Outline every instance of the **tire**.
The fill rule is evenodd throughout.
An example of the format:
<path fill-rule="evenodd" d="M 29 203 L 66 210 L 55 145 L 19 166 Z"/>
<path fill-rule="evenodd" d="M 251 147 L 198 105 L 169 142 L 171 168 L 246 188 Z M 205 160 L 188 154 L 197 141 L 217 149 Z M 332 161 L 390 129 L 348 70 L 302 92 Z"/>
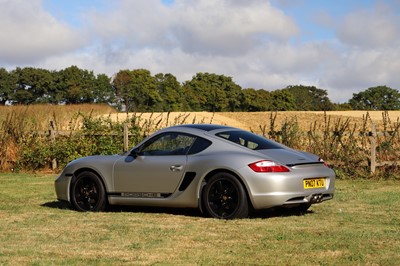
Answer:
<path fill-rule="evenodd" d="M 74 208 L 79 211 L 86 212 L 88 211 L 97 212 L 105 210 L 107 203 L 105 189 L 99 177 L 93 172 L 86 171 L 81 173 L 72 180 L 71 187 L 71 203 Z"/>
<path fill-rule="evenodd" d="M 228 173 L 218 173 L 212 176 L 205 186 L 202 192 L 202 203 L 206 211 L 211 217 L 221 219 L 231 219 L 244 218 L 248 217 L 249 212 L 249 208 L 246 191 L 240 181 L 234 176 Z"/>

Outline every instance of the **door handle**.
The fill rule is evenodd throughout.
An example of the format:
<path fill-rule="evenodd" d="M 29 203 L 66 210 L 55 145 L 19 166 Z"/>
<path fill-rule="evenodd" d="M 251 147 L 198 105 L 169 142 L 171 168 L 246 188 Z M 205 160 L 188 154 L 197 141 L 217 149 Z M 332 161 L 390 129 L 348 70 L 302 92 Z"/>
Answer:
<path fill-rule="evenodd" d="M 176 171 L 180 171 L 184 168 L 183 167 L 182 165 L 172 165 L 171 167 L 170 165 L 170 170 L 174 172 Z"/>

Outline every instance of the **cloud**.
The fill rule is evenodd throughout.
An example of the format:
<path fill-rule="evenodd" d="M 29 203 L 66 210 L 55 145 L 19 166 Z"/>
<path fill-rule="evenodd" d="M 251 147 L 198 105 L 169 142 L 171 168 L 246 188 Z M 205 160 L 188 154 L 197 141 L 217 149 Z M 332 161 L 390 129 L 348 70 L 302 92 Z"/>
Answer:
<path fill-rule="evenodd" d="M 199 1 L 194 1 L 181 0 L 176 2 L 175 11 L 177 15 L 173 33 L 176 37 L 183 51 L 190 53 L 228 55 L 236 55 L 249 52 L 252 49 L 260 45 L 273 41 L 286 41 L 298 34 L 298 29 L 294 22 L 281 11 L 271 6 L 268 1 L 236 1 L 232 2 L 227 0 L 215 1 L 211 0 Z"/>
<path fill-rule="evenodd" d="M 188 53 L 209 54 L 222 54 L 233 55 L 246 52 L 255 47 L 270 40 L 286 40 L 298 33 L 298 29 L 291 19 L 283 14 L 280 10 L 271 7 L 268 1 L 253 0 L 249 1 L 233 1 L 223 0 L 219 1 L 205 0 L 201 1 L 193 0 L 176 0 L 173 4 L 166 6 L 155 0 L 145 1 L 134 1 L 122 0 L 116 1 L 117 5 L 113 11 L 109 13 L 94 12 L 90 14 L 89 19 L 93 29 L 101 39 L 104 45 L 109 46 L 113 43 L 119 43 L 118 48 L 135 50 L 144 48 L 169 49 L 177 47 Z"/>
<path fill-rule="evenodd" d="M 165 5 L 161 0 L 115 0 L 107 3 L 107 8 L 87 9 L 81 14 L 74 14 L 74 19 L 79 18 L 79 29 L 62 22 L 43 9 L 42 0 L 0 0 L 0 61 L 11 66 L 31 65 L 51 69 L 60 69 L 73 65 L 111 76 L 122 69 L 146 68 L 153 73 L 173 73 L 181 82 L 191 79 L 197 72 L 207 72 L 231 76 L 242 88 L 277 89 L 296 84 L 313 85 L 323 89 L 327 89 L 332 100 L 342 102 L 351 98 L 352 93 L 379 85 L 386 85 L 396 88 L 400 88 L 400 76 L 397 72 L 400 67 L 400 37 L 398 12 L 381 2 L 373 8 L 357 8 L 341 16 L 345 18 L 339 21 L 329 9 L 320 8 L 303 17 L 313 18 L 314 28 L 300 28 L 302 24 L 285 12 L 286 4 L 292 8 L 303 4 L 303 0 L 290 1 L 286 0 L 176 0 Z M 316 29 L 338 34 L 329 34 L 329 40 L 319 38 L 301 38 L 306 34 L 316 34 Z"/>
<path fill-rule="evenodd" d="M 32 63 L 44 57 L 65 53 L 67 51 L 71 51 L 82 45 L 82 36 L 67 26 L 59 22 L 49 14 L 44 11 L 41 5 L 42 1 L 38 0 L 22 1 L 24 0 L 0 0 L 0 59 L 3 63 L 14 64 L 31 62 Z"/>
<path fill-rule="evenodd" d="M 340 41 L 345 44 L 363 48 L 385 48 L 389 46 L 399 46 L 400 42 L 399 38 L 400 32 L 400 25 L 399 14 L 396 14 L 391 7 L 382 3 L 377 3 L 373 9 L 362 9 L 348 15 L 339 26 L 337 30 L 337 35 Z"/>

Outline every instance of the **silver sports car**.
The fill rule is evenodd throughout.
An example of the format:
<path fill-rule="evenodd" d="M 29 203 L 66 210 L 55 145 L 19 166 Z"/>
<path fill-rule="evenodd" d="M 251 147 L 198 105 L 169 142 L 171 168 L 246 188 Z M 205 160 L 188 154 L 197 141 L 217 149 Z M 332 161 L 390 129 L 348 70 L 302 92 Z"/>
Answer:
<path fill-rule="evenodd" d="M 108 156 L 93 156 L 81 158 L 69 163 L 54 183 L 58 200 L 69 202 L 78 211 L 103 211 L 108 204 L 113 205 L 182 207 L 198 208 L 204 213 L 214 218 L 230 219 L 247 217 L 250 209 L 258 210 L 281 206 L 304 212 L 313 204 L 332 199 L 334 192 L 335 173 L 317 156 L 309 153 L 294 150 L 260 136 L 241 129 L 226 126 L 207 124 L 194 124 L 169 127 L 155 133 L 124 154 Z"/>

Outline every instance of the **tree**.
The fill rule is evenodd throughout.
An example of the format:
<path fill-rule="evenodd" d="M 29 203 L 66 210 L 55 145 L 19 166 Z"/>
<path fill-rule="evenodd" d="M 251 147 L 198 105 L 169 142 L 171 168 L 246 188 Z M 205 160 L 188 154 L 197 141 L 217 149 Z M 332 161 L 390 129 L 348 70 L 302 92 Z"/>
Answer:
<path fill-rule="evenodd" d="M 131 92 L 132 90 L 130 86 L 131 86 L 131 74 L 129 70 L 120 70 L 114 77 L 112 83 L 113 87 L 114 87 L 117 98 L 117 106 L 122 110 L 121 106 L 124 105 L 125 107 L 126 112 L 128 113 L 128 108 L 130 105 Z"/>
<path fill-rule="evenodd" d="M 200 111 L 209 111 L 213 112 L 218 111 L 232 111 L 239 107 L 243 96 L 240 86 L 233 82 L 231 77 L 227 77 L 223 75 L 204 73 L 198 73 L 191 80 L 184 83 L 184 86 L 187 91 L 192 91 L 194 98 L 188 99 L 190 105 L 193 110 Z"/>
<path fill-rule="evenodd" d="M 161 111 L 181 111 L 184 105 L 183 100 L 183 90 L 181 84 L 177 80 L 175 76 L 171 74 L 164 74 L 160 73 L 155 76 L 157 86 L 157 90 L 159 94 L 162 99 L 162 102 L 158 108 L 155 108 Z"/>
<path fill-rule="evenodd" d="M 400 110 L 400 94 L 398 90 L 385 86 L 379 86 L 375 87 L 371 87 L 364 91 L 358 93 L 354 93 L 352 98 L 349 100 L 349 104 L 351 105 L 354 110 Z"/>
<path fill-rule="evenodd" d="M 131 84 L 133 91 L 133 95 L 132 100 L 134 103 L 136 108 L 133 108 L 134 111 L 154 111 L 154 107 L 162 100 L 157 90 L 156 81 L 149 71 L 145 69 L 136 69 L 131 72 L 132 76 Z"/>
<path fill-rule="evenodd" d="M 23 104 L 42 103 L 48 103 L 51 99 L 52 95 L 49 93 L 51 88 L 54 86 L 54 77 L 52 72 L 48 70 L 37 68 L 28 67 L 24 68 L 16 68 L 13 72 L 17 80 L 17 86 L 14 92 L 13 101 L 17 103 Z"/>
<path fill-rule="evenodd" d="M 315 86 L 309 86 L 298 85 L 294 86 L 289 86 L 284 89 L 293 95 L 295 104 L 295 110 L 304 111 L 312 111 L 331 110 L 333 109 L 333 105 L 329 98 L 326 90 L 316 88 Z"/>
<path fill-rule="evenodd" d="M 16 77 L 12 72 L 10 73 L 5 69 L 4 68 L 0 68 L 0 105 L 4 105 L 11 100 L 15 89 L 17 85 L 17 81 Z"/>
<path fill-rule="evenodd" d="M 262 89 L 260 90 L 256 90 L 253 88 L 242 89 L 243 96 L 243 100 L 242 102 L 241 109 L 244 111 L 256 112 L 257 111 L 264 111 L 268 110 L 271 105 L 271 93 L 268 91 Z"/>
<path fill-rule="evenodd" d="M 63 96 L 63 100 L 68 104 L 89 103 L 94 102 L 94 90 L 96 83 L 96 79 L 93 71 L 84 70 L 80 69 L 76 66 L 71 66 L 59 72 L 59 78 L 58 82 L 60 87 L 59 90 L 62 91 Z"/>
<path fill-rule="evenodd" d="M 94 83 L 93 94 L 93 99 L 95 103 L 105 103 L 112 104 L 116 102 L 115 92 L 111 84 L 111 80 L 107 75 L 103 74 L 98 74 L 96 78 Z"/>
<path fill-rule="evenodd" d="M 123 70 L 117 73 L 113 80 L 113 85 L 115 89 L 117 97 L 123 100 L 125 106 L 126 112 L 133 111 L 154 111 L 154 109 L 162 100 L 157 90 L 156 79 L 151 75 L 150 71 L 143 69 L 137 69 L 132 71 L 128 70 Z"/>
<path fill-rule="evenodd" d="M 271 93 L 271 102 L 272 102 L 271 106 L 269 110 L 272 111 L 284 111 L 297 110 L 294 96 L 288 91 L 286 90 L 276 90 Z"/>

